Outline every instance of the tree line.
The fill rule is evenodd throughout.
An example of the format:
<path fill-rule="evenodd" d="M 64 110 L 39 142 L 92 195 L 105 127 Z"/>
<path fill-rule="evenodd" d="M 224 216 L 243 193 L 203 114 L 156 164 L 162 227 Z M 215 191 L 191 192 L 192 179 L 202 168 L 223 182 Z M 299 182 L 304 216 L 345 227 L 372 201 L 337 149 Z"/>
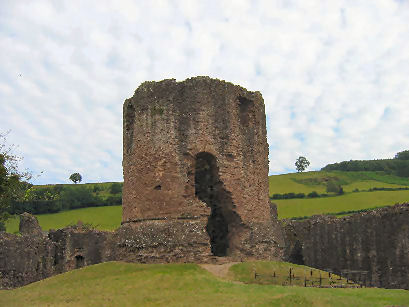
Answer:
<path fill-rule="evenodd" d="M 64 210 L 68 210 L 80 208 L 116 205 L 122 205 L 122 183 L 111 183 L 113 184 L 93 185 L 78 185 L 72 186 L 68 185 L 34 186 L 30 187 L 26 192 L 22 200 L 13 200 L 7 211 L 10 215 L 28 212 L 33 214 L 56 213 Z"/>
<path fill-rule="evenodd" d="M 409 149 L 401 152 L 397 153 L 393 159 L 366 160 L 355 160 L 345 161 L 337 163 L 329 164 L 322 168 L 321 170 L 326 171 L 331 171 L 335 170 L 344 171 L 381 171 L 385 172 L 389 174 L 396 175 L 402 177 L 409 177 Z"/>

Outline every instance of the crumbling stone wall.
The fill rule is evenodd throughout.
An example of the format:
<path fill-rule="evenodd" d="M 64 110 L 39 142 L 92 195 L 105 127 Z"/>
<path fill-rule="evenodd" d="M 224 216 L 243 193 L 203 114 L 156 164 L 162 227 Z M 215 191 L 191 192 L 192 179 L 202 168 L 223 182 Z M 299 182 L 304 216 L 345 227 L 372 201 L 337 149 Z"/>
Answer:
<path fill-rule="evenodd" d="M 156 232 L 161 232 L 167 223 L 175 223 L 188 233 L 197 235 L 189 239 L 201 243 L 192 247 L 198 247 L 204 257 L 208 255 L 265 258 L 281 258 L 282 233 L 276 219 L 271 215 L 268 194 L 268 149 L 263 98 L 259 92 L 250 92 L 239 86 L 207 77 L 196 77 L 178 83 L 174 79 L 158 82 L 144 82 L 135 92 L 132 98 L 127 99 L 124 104 L 124 154 L 123 223 L 142 233 L 144 228 L 158 227 Z M 194 230 L 192 225 L 200 225 L 200 230 Z M 164 241 L 174 240 L 170 237 Z"/>
<path fill-rule="evenodd" d="M 25 212 L 21 217 L 20 227 L 22 231 L 20 235 L 9 234 L 4 232 L 0 233 L 0 289 L 14 288 L 28 284 L 51 276 L 57 274 L 85 266 L 107 261 L 114 260 L 116 244 L 112 241 L 113 233 L 93 230 L 80 227 L 71 227 L 47 233 L 43 233 L 35 217 Z"/>
<path fill-rule="evenodd" d="M 366 279 L 366 283 L 376 287 L 409 289 L 409 203 L 377 209 L 370 211 L 340 218 L 329 216 L 315 216 L 309 219 L 297 221 L 287 220 L 285 228 L 286 238 L 286 259 L 291 262 L 302 264 L 321 269 L 329 269 L 337 273 L 344 271 L 367 271 L 366 277 L 362 272 L 350 273 L 351 280 Z"/>
<path fill-rule="evenodd" d="M 40 236 L 28 236 L 30 235 L 21 236 L 13 235 L 4 232 L 0 234 L 0 289 L 5 288 L 12 288 L 20 286 L 51 276 L 54 272 L 53 260 L 54 254 L 54 246 L 46 237 Z"/>

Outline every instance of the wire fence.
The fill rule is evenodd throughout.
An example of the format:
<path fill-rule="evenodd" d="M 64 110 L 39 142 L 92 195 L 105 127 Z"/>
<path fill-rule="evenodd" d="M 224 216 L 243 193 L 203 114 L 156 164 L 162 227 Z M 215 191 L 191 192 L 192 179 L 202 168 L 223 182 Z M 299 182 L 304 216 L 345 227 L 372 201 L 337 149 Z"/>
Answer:
<path fill-rule="evenodd" d="M 340 275 L 334 274 L 331 270 L 321 271 L 323 270 L 306 269 L 302 270 L 298 269 L 291 268 L 285 273 L 281 270 L 276 271 L 274 270 L 268 274 L 264 273 L 262 274 L 254 270 L 254 280 L 258 283 L 279 284 L 285 286 L 301 286 L 305 287 L 336 288 L 360 288 L 369 286 L 367 276 L 368 271 L 348 270 L 342 270 Z"/>

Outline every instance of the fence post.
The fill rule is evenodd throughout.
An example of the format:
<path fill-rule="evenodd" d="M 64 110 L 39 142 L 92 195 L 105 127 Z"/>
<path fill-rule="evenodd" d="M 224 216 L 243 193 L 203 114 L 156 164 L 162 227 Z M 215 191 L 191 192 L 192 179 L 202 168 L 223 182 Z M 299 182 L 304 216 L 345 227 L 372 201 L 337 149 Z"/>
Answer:
<path fill-rule="evenodd" d="M 319 284 L 321 288 L 322 282 L 321 271 L 319 271 L 319 276 L 320 274 L 319 279 Z"/>
<path fill-rule="evenodd" d="M 292 268 L 290 268 L 289 271 L 289 280 L 291 286 L 292 280 Z"/>

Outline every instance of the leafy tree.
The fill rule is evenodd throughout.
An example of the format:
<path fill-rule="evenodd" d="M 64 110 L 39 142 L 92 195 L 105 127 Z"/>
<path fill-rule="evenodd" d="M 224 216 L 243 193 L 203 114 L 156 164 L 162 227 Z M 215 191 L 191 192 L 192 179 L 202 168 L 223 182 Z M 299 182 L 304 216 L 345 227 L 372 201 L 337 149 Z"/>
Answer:
<path fill-rule="evenodd" d="M 111 194 L 117 194 L 122 192 L 122 184 L 118 183 L 113 183 L 111 186 L 110 190 Z"/>
<path fill-rule="evenodd" d="M 88 207 L 94 207 L 98 205 L 101 201 L 99 197 L 93 195 L 92 190 L 84 186 L 68 186 L 61 192 L 59 200 L 61 204 L 63 210 L 74 209 Z"/>
<path fill-rule="evenodd" d="M 405 151 L 398 152 L 395 156 L 394 158 L 396 159 L 403 160 L 409 160 L 409 150 L 405 150 Z"/>
<path fill-rule="evenodd" d="M 78 173 L 74 173 L 70 175 L 69 179 L 75 183 L 76 185 L 77 183 L 82 181 L 82 176 Z"/>
<path fill-rule="evenodd" d="M 12 153 L 12 147 L 8 147 L 6 144 L 6 134 L 0 133 L 0 230 L 4 230 L 4 223 L 10 216 L 9 212 L 12 202 L 23 198 L 26 190 L 30 187 L 30 183 L 25 182 L 31 179 L 31 173 L 18 171 L 18 163 L 23 159 Z"/>
<path fill-rule="evenodd" d="M 320 195 L 315 191 L 310 192 L 307 196 L 307 197 L 312 198 L 320 197 Z"/>
<path fill-rule="evenodd" d="M 296 160 L 295 165 L 298 173 L 299 172 L 303 172 L 310 164 L 310 163 L 305 157 L 301 156 Z"/>

